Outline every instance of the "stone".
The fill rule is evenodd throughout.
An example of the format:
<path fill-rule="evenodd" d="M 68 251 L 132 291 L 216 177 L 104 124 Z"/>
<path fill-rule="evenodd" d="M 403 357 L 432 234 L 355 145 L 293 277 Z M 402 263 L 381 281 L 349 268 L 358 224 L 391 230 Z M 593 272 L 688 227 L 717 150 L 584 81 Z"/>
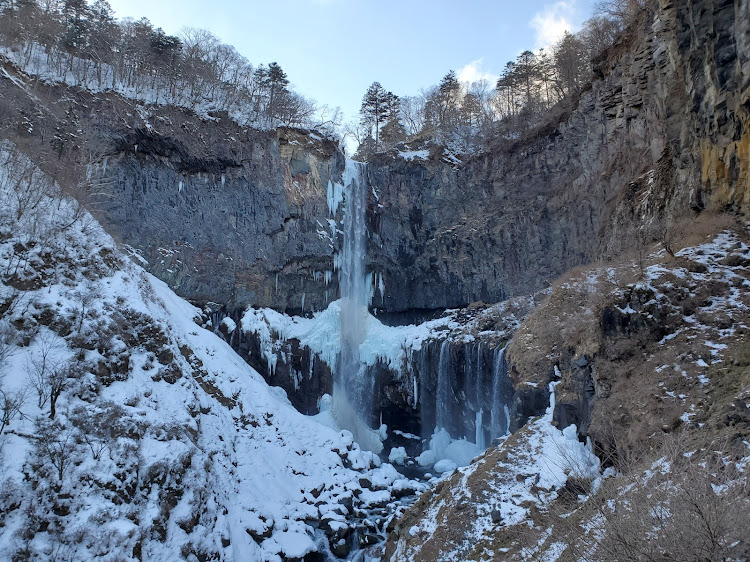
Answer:
<path fill-rule="evenodd" d="M 349 554 L 351 550 L 351 546 L 344 539 L 340 539 L 330 544 L 330 548 L 332 553 L 339 558 L 346 558 Z"/>

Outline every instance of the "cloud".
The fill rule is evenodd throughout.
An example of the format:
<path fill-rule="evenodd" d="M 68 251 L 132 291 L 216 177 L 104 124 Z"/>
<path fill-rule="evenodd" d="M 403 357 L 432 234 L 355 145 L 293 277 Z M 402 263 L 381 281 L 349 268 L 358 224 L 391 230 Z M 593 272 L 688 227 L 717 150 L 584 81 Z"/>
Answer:
<path fill-rule="evenodd" d="M 536 37 L 535 39 L 537 48 L 551 46 L 561 39 L 565 31 L 571 31 L 574 26 L 570 23 L 575 14 L 575 0 L 560 0 L 552 4 L 548 4 L 539 12 L 535 14 L 530 23 L 530 27 L 535 31 Z"/>
<path fill-rule="evenodd" d="M 457 71 L 457 78 L 461 82 L 470 84 L 482 80 L 486 80 L 490 85 L 494 85 L 498 79 L 497 75 L 483 69 L 483 59 L 481 58 L 469 63 Z"/>

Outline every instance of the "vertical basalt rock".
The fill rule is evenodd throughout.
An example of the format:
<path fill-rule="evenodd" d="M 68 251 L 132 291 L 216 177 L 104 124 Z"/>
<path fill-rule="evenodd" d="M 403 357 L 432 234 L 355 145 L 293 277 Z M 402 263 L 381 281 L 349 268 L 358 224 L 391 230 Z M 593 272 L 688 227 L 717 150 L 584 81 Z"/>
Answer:
<path fill-rule="evenodd" d="M 441 158 L 439 148 L 426 160 L 399 158 L 395 152 L 377 156 L 370 162 L 371 180 L 381 197 L 376 212 L 381 245 L 371 258 L 389 286 L 382 308 L 388 309 L 461 307 L 474 300 L 492 302 L 542 288 L 546 281 L 577 265 L 633 251 L 636 244 L 661 240 L 675 221 L 692 218 L 697 211 L 729 209 L 746 215 L 750 208 L 750 33 L 750 10 L 746 4 L 719 0 L 661 1 L 656 12 L 644 14 L 611 49 L 594 61 L 595 79 L 558 123 L 518 141 L 499 142 L 484 152 L 458 163 Z"/>

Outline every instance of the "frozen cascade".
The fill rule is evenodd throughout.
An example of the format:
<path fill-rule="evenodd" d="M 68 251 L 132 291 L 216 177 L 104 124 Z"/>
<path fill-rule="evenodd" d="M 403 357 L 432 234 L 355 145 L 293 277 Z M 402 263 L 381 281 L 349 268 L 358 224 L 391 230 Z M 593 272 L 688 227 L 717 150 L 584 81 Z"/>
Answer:
<path fill-rule="evenodd" d="M 481 342 L 463 342 L 447 339 L 436 343 L 440 345 L 440 353 L 430 353 L 429 346 L 421 348 L 419 365 L 420 379 L 420 413 L 424 424 L 434 429 L 429 438 L 429 447 L 416 459 L 421 466 L 431 466 L 438 472 L 449 470 L 451 466 L 463 466 L 487 448 L 494 439 L 507 435 L 511 426 L 512 406 L 512 384 L 508 377 L 508 366 L 505 360 L 504 348 L 492 348 Z M 423 386 L 428 379 L 432 381 L 432 385 Z"/>
<path fill-rule="evenodd" d="M 510 415 L 506 403 L 506 398 L 503 391 L 502 384 L 507 375 L 507 364 L 505 360 L 505 347 L 495 352 L 493 371 L 492 388 L 491 419 L 490 433 L 492 440 L 508 433 L 510 424 Z"/>
<path fill-rule="evenodd" d="M 441 345 L 438 372 L 436 396 L 436 433 L 442 429 L 448 430 L 449 417 L 452 405 L 450 398 L 451 391 L 450 362 L 450 344 L 448 340 L 444 340 Z"/>
<path fill-rule="evenodd" d="M 484 385 L 481 342 L 477 346 L 476 370 L 475 389 L 474 387 L 475 394 L 476 406 L 477 410 L 475 424 L 475 444 L 483 449 L 485 448 L 485 439 L 483 425 L 483 417 L 484 411 L 482 406 L 484 395 L 483 389 Z"/>
<path fill-rule="evenodd" d="M 475 427 L 475 444 L 482 449 L 486 448 L 485 446 L 484 433 L 482 424 L 483 416 L 483 410 L 481 409 L 476 412 Z"/>
<path fill-rule="evenodd" d="M 382 452 L 382 440 L 379 432 L 372 429 L 369 424 L 372 412 L 373 390 L 374 381 L 367 378 L 367 369 L 360 357 L 360 347 L 366 336 L 370 290 L 365 269 L 367 231 L 366 226 L 366 208 L 367 194 L 366 165 L 347 159 L 343 180 L 345 187 L 343 193 L 345 208 L 343 226 L 343 245 L 338 261 L 341 300 L 340 319 L 340 349 L 333 394 L 332 414 L 340 427 L 350 430 L 362 448 L 377 453 Z"/>

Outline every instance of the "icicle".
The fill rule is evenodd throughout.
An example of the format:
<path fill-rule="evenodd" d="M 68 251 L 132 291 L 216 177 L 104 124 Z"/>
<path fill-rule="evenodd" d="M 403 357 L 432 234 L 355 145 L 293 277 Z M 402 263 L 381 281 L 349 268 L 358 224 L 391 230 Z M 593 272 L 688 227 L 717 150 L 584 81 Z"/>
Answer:
<path fill-rule="evenodd" d="M 344 186 L 338 183 L 334 184 L 329 180 L 327 188 L 327 203 L 329 216 L 334 216 L 344 198 Z"/>
<path fill-rule="evenodd" d="M 365 285 L 367 293 L 366 295 L 366 299 L 368 306 L 371 306 L 375 290 L 373 279 L 373 272 L 371 272 L 366 274 Z"/>
<path fill-rule="evenodd" d="M 304 291 L 301 298 L 301 306 L 302 312 L 304 315 L 305 304 L 306 294 Z"/>

